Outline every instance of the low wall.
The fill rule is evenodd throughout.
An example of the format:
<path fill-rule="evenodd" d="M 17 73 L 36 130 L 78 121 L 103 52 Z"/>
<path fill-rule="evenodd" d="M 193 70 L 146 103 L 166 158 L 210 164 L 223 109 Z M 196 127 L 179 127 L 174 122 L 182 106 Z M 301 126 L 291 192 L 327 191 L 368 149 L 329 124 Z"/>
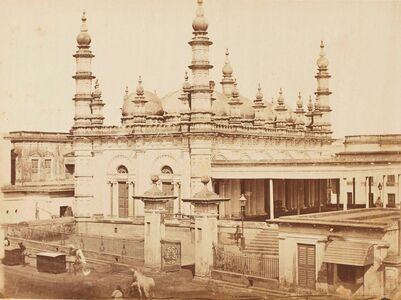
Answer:
<path fill-rule="evenodd" d="M 166 224 L 166 239 L 173 240 L 177 240 L 181 241 L 181 264 L 186 265 L 195 264 L 195 233 L 194 226 L 187 224 Z"/>
<path fill-rule="evenodd" d="M 84 219 L 77 219 L 77 233 L 87 234 L 94 235 L 101 235 L 106 237 L 125 238 L 129 238 L 144 237 L 144 232 L 143 221 L 139 220 L 130 221 L 112 220 L 106 220 Z"/>

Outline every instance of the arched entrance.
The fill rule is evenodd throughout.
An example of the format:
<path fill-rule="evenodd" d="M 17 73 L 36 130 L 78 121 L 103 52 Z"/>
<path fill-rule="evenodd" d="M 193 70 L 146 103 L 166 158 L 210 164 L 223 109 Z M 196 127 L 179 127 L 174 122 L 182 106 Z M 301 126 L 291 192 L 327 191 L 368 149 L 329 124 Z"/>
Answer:
<path fill-rule="evenodd" d="M 125 166 L 121 165 L 117 168 L 118 179 L 117 183 L 118 185 L 118 217 L 123 218 L 127 218 L 128 216 L 129 209 L 128 208 L 128 197 L 129 193 L 128 188 L 129 190 L 128 175 L 128 170 Z"/>

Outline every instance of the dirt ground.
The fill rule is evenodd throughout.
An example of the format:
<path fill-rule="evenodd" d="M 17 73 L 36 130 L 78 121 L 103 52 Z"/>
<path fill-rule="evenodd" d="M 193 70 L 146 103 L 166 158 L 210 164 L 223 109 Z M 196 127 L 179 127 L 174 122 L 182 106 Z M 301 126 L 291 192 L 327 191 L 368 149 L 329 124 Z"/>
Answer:
<path fill-rule="evenodd" d="M 128 295 L 128 288 L 132 280 L 130 269 L 101 273 L 96 271 L 87 276 L 79 275 L 74 275 L 73 273 L 51 274 L 38 272 L 35 267 L 29 266 L 4 266 L 5 276 L 5 298 L 62 299 L 110 299 L 111 294 L 118 284 L 121 286 L 126 296 Z M 154 299 L 257 299 L 254 297 L 250 297 L 245 294 L 241 295 L 227 291 L 215 292 L 209 287 L 207 283 L 197 283 L 192 280 L 192 273 L 188 270 L 180 270 L 180 271 L 168 273 L 153 273 L 150 275 L 154 278 L 156 285 Z M 135 300 L 138 294 L 135 294 L 130 297 Z"/>

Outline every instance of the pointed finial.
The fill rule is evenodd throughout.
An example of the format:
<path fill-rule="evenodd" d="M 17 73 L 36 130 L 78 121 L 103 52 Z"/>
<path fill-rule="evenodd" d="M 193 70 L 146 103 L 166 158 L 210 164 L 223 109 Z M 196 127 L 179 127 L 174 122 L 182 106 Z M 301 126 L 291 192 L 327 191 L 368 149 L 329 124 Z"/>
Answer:
<path fill-rule="evenodd" d="M 309 95 L 308 107 L 307 105 L 308 111 L 312 111 L 313 109 L 312 97 L 310 96 Z"/>
<path fill-rule="evenodd" d="M 128 86 L 126 86 L 125 89 L 125 94 L 128 95 L 129 91 Z"/>
<path fill-rule="evenodd" d="M 297 107 L 301 109 L 303 106 L 302 98 L 301 93 L 300 91 L 298 94 Z"/>
<path fill-rule="evenodd" d="M 277 100 L 277 104 L 279 105 L 283 105 L 284 104 L 284 100 L 282 88 L 280 88 L 279 92 L 279 96 Z"/>
<path fill-rule="evenodd" d="M 182 88 L 184 92 L 188 92 L 191 88 L 191 85 L 188 80 L 188 73 L 189 72 L 185 71 L 184 82 L 182 86 Z"/>
<path fill-rule="evenodd" d="M 136 93 L 138 96 L 142 96 L 144 93 L 144 89 L 142 85 L 142 80 L 141 75 L 139 75 L 138 84 L 136 89 Z"/>
<path fill-rule="evenodd" d="M 261 87 L 259 82 L 258 84 L 258 90 L 256 95 L 256 99 L 260 101 L 263 99 L 263 95 L 261 91 Z"/>
<path fill-rule="evenodd" d="M 324 47 L 325 47 L 323 41 L 321 41 L 320 48 L 320 56 L 317 61 L 317 65 L 319 69 L 327 69 L 328 65 L 328 60 L 325 56 Z"/>
<path fill-rule="evenodd" d="M 94 88 L 95 86 L 95 89 L 99 87 L 99 81 L 100 80 L 96 79 L 95 84 Z"/>
<path fill-rule="evenodd" d="M 222 69 L 223 77 L 231 77 L 233 72 L 233 70 L 229 62 L 229 57 L 228 59 L 229 53 L 228 48 L 226 48 L 225 57 L 225 61 L 224 65 Z"/>
<path fill-rule="evenodd" d="M 91 38 L 88 32 L 88 30 L 86 22 L 87 18 L 86 17 L 85 12 L 84 10 L 81 18 L 82 22 L 80 32 L 76 38 L 78 45 L 83 46 L 89 46 L 91 42 Z"/>

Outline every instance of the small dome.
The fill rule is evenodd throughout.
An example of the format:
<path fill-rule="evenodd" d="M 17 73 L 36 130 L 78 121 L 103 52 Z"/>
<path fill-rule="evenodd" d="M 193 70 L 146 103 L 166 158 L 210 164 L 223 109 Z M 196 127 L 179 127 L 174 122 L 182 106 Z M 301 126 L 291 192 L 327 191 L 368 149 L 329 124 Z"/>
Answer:
<path fill-rule="evenodd" d="M 148 91 L 144 91 L 143 96 L 144 96 L 146 101 L 145 106 L 145 114 L 150 115 L 163 115 L 164 113 L 161 101 L 157 96 L 157 95 L 153 93 Z M 136 92 L 128 94 L 128 90 L 126 88 L 126 94 L 124 97 L 122 111 L 122 115 L 125 116 L 134 115 L 136 112 L 136 107 L 134 102 L 133 101 L 137 96 Z"/>
<path fill-rule="evenodd" d="M 81 46 L 88 45 L 90 45 L 91 41 L 91 38 L 88 32 L 80 32 L 77 36 L 76 41 L 77 39 L 77 43 Z"/>
<path fill-rule="evenodd" d="M 308 110 L 308 111 L 312 111 L 313 109 L 313 105 L 311 96 L 309 96 L 309 101 L 307 106 Z"/>
<path fill-rule="evenodd" d="M 321 50 L 320 52 L 320 56 L 317 61 L 317 65 L 319 69 L 325 69 L 327 68 L 329 63 L 327 58 L 325 57 L 324 48 L 324 44 L 322 40 L 320 46 Z"/>
<path fill-rule="evenodd" d="M 202 6 L 203 0 L 198 0 L 198 5 L 199 5 L 196 12 L 196 16 L 194 20 L 193 21 L 192 26 L 195 32 L 196 31 L 206 31 L 208 28 L 208 23 L 205 17 L 204 16 L 204 11 Z"/>
<path fill-rule="evenodd" d="M 136 93 L 138 96 L 142 96 L 144 93 L 144 89 L 142 83 L 141 76 L 139 76 L 137 88 L 136 86 Z"/>
<path fill-rule="evenodd" d="M 282 105 L 284 105 L 284 99 L 282 89 L 281 87 L 279 91 L 279 96 L 277 100 L 277 104 L 281 106 Z"/>

